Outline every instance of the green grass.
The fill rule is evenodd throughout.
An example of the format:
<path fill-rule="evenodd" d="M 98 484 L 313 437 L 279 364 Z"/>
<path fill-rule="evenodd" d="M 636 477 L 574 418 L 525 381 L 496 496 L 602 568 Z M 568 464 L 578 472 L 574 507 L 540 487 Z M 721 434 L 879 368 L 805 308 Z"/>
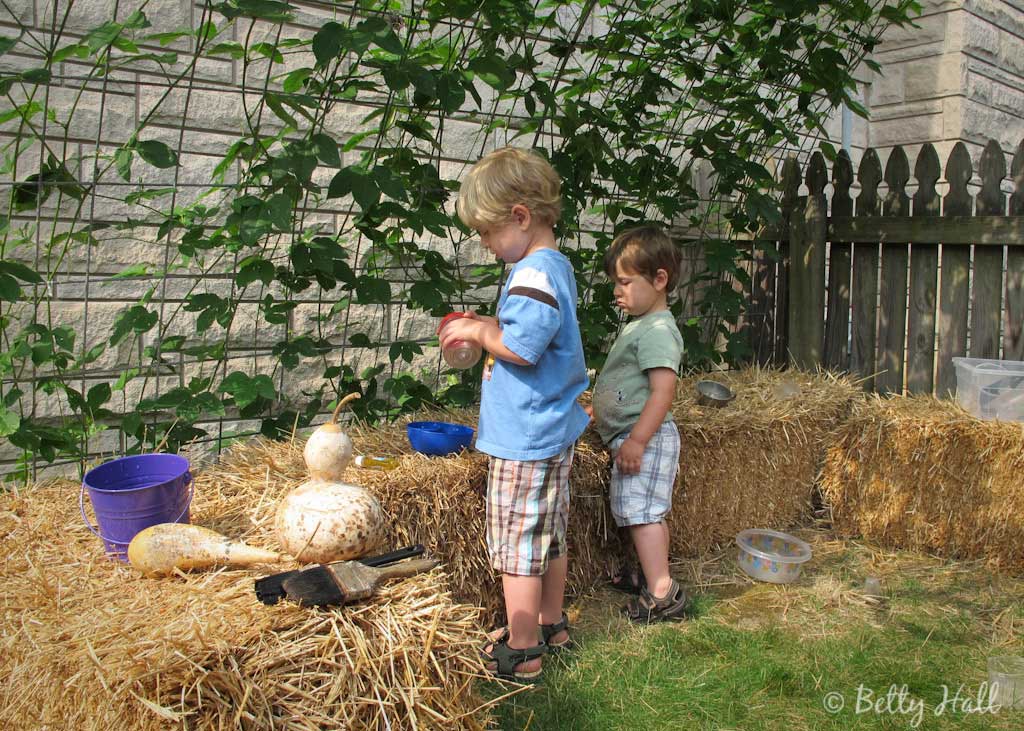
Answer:
<path fill-rule="evenodd" d="M 1000 654 L 1024 654 L 1024 581 L 991 574 L 975 564 L 951 564 L 912 555 L 880 554 L 855 545 L 846 546 L 819 536 L 815 543 L 816 561 L 796 585 L 743 584 L 709 589 L 697 597 L 695 618 L 686 623 L 636 629 L 615 614 L 622 596 L 608 591 L 579 602 L 576 637 L 581 647 L 564 659 L 547 658 L 542 685 L 504 700 L 496 711 L 500 728 L 510 730 L 729 729 L 763 731 L 914 729 L 972 731 L 1024 728 L 1024 711 L 968 712 L 962 703 L 942 702 L 962 685 L 961 697 L 976 705 L 978 693 L 987 677 L 987 657 Z M 879 604 L 865 600 L 856 589 L 867 573 L 883 576 L 889 599 Z M 841 693 L 846 705 L 836 713 L 824 708 L 829 693 Z M 727 561 L 722 569 L 728 575 L 735 567 Z"/>

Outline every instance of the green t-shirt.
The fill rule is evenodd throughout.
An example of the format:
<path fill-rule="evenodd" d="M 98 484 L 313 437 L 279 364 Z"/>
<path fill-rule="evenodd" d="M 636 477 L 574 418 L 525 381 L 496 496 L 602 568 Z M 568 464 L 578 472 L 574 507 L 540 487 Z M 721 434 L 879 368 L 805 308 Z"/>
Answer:
<path fill-rule="evenodd" d="M 670 311 L 664 310 L 645 315 L 628 323 L 613 344 L 603 368 L 596 380 L 593 397 L 595 426 L 602 440 L 607 444 L 617 436 L 631 429 L 636 422 L 650 394 L 650 388 L 647 369 L 664 367 L 678 372 L 683 351 L 683 339 Z M 666 416 L 665 421 L 672 420 L 671 410 Z"/>

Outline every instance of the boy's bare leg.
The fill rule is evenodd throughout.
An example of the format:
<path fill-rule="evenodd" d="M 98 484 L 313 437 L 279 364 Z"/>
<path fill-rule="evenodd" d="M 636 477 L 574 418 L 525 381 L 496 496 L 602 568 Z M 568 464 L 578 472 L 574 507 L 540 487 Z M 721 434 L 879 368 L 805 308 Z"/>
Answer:
<path fill-rule="evenodd" d="M 521 575 L 502 574 L 503 589 L 509 630 L 508 647 L 515 649 L 526 649 L 536 646 L 538 642 L 538 618 L 540 613 L 542 590 L 542 577 Z M 519 672 L 531 672 L 540 668 L 542 659 L 537 658 L 515 666 Z"/>
<path fill-rule="evenodd" d="M 648 589 L 654 597 L 661 598 L 667 596 L 670 589 L 672 580 L 669 571 L 668 560 L 669 538 L 667 526 L 662 522 L 630 526 L 630 531 L 637 554 L 647 582 Z"/>
<path fill-rule="evenodd" d="M 561 556 L 557 558 L 548 560 L 547 572 L 543 575 L 540 611 L 540 624 L 554 624 L 561 620 L 564 602 L 564 595 L 567 576 L 567 556 Z M 555 644 L 563 643 L 568 637 L 567 631 L 561 631 L 549 639 Z"/>

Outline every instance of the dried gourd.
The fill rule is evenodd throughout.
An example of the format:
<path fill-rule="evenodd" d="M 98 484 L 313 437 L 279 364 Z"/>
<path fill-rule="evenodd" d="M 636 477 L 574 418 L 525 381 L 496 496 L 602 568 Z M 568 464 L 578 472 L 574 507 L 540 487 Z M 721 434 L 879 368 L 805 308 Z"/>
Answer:
<path fill-rule="evenodd" d="M 342 477 L 352 454 L 352 443 L 336 422 L 343 405 L 360 395 L 351 394 L 340 401 L 330 421 L 319 428 L 310 438 L 304 450 L 304 456 L 311 478 L 284 497 L 278 507 L 275 523 L 279 546 L 300 561 L 322 563 L 357 558 L 367 554 L 382 543 L 385 536 L 384 512 L 377 498 L 365 488 L 343 482 Z"/>

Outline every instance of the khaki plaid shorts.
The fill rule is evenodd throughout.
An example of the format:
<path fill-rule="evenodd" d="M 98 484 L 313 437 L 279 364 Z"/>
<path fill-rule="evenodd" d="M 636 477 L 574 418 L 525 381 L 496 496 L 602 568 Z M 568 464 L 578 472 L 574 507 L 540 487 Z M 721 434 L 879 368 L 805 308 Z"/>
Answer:
<path fill-rule="evenodd" d="M 570 495 L 568 480 L 574 454 L 574 445 L 570 445 L 565 451 L 549 459 L 532 461 L 518 461 L 491 457 L 489 463 L 486 504 L 487 544 L 492 566 L 503 574 L 541 576 L 546 572 L 548 561 L 567 554 L 566 541 Z"/>
<path fill-rule="evenodd" d="M 648 443 L 642 457 L 639 474 L 624 474 L 613 461 L 609 494 L 611 511 L 616 524 L 621 527 L 657 523 L 665 517 L 671 509 L 672 495 L 679 464 L 680 438 L 675 422 L 667 421 L 662 424 Z M 628 436 L 628 432 L 615 438 L 609 446 L 613 456 Z"/>

